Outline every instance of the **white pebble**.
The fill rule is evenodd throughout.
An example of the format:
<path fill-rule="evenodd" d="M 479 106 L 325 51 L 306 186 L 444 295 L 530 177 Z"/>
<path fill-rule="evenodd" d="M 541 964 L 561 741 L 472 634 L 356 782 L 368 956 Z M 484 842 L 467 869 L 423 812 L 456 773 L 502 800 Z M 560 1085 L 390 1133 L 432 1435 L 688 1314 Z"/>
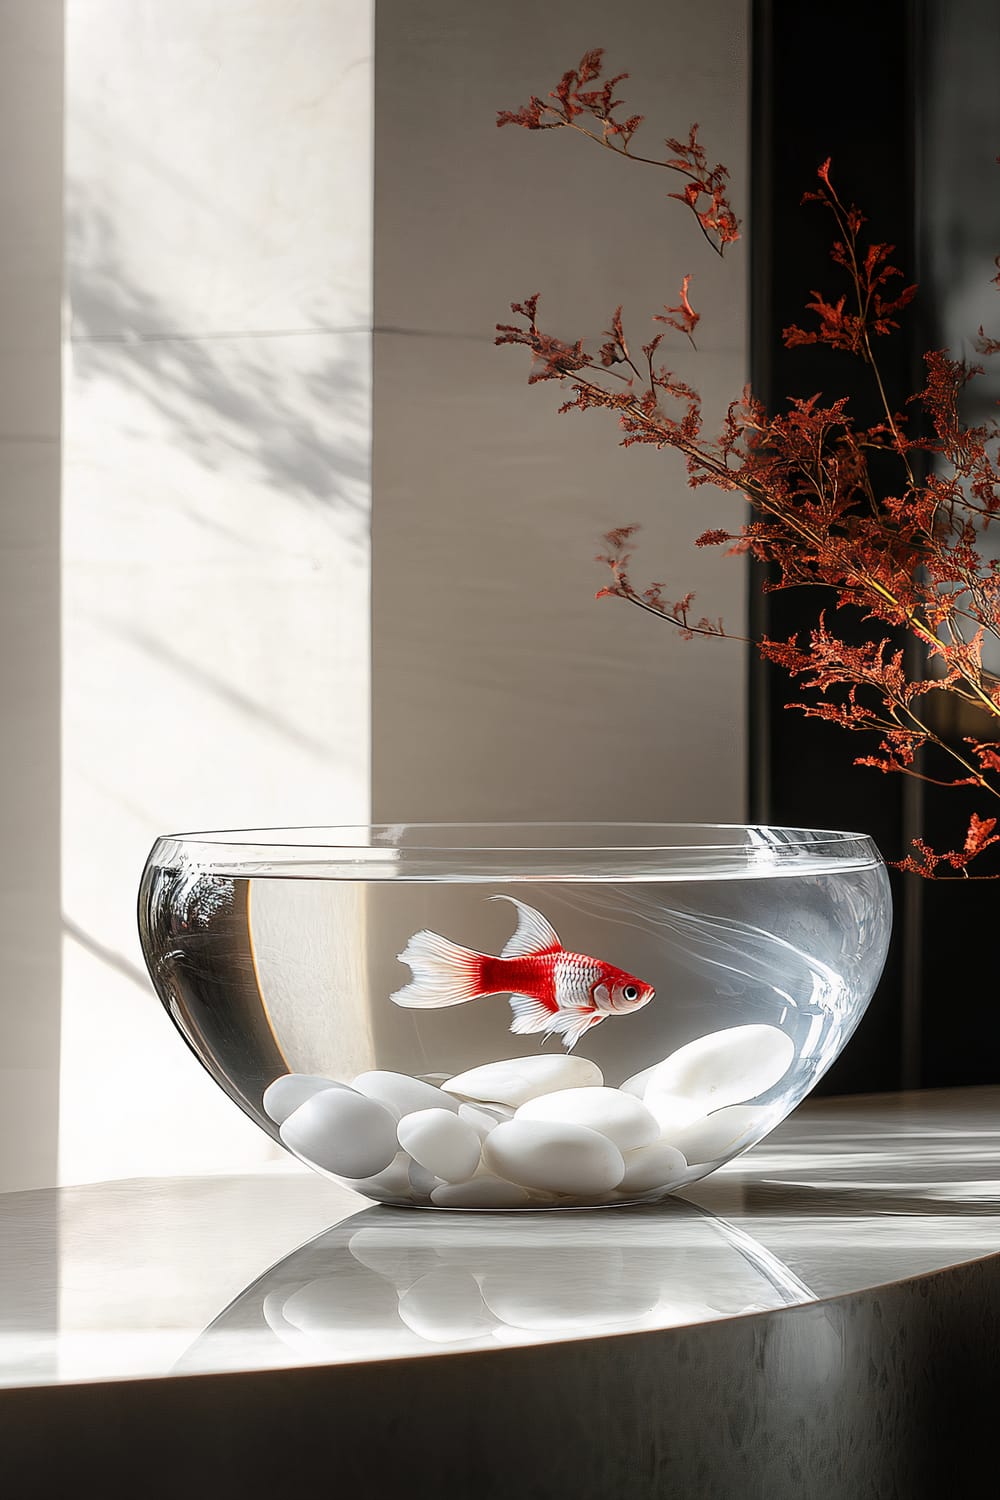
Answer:
<path fill-rule="evenodd" d="M 794 1059 L 794 1045 L 786 1033 L 770 1025 L 745 1025 L 708 1034 L 680 1048 L 656 1068 L 646 1084 L 643 1098 L 647 1107 L 656 1115 L 659 1101 L 685 1099 L 698 1102 L 703 1113 L 750 1100 L 767 1091 L 783 1077 Z"/>
<path fill-rule="evenodd" d="M 399 1151 L 387 1168 L 375 1175 L 359 1179 L 344 1178 L 345 1182 L 356 1191 L 377 1201 L 383 1201 L 389 1198 L 409 1199 L 411 1195 L 410 1172 L 411 1160 L 405 1152 Z"/>
<path fill-rule="evenodd" d="M 779 1111 L 750 1105 L 733 1105 L 710 1114 L 672 1136 L 671 1141 L 692 1165 L 714 1161 L 735 1154 L 753 1137 L 760 1138 L 777 1123 Z"/>
<path fill-rule="evenodd" d="M 489 1171 L 529 1188 L 572 1194 L 591 1195 L 607 1191 L 620 1184 L 625 1168 L 621 1152 L 607 1137 L 587 1127 L 574 1123 L 516 1119 L 498 1126 L 483 1144 L 484 1161 Z"/>
<path fill-rule="evenodd" d="M 583 1087 L 540 1096 L 526 1103 L 518 1109 L 515 1119 L 562 1121 L 585 1126 L 607 1137 L 623 1152 L 648 1145 L 660 1138 L 660 1126 L 641 1101 L 616 1089 L 604 1087 Z"/>
<path fill-rule="evenodd" d="M 529 1193 L 514 1183 L 482 1173 L 466 1183 L 444 1185 L 433 1190 L 431 1200 L 436 1206 L 444 1208 L 487 1208 L 506 1209 L 526 1206 L 531 1200 Z"/>
<path fill-rule="evenodd" d="M 279 1126 L 303 1103 L 315 1094 L 328 1089 L 344 1089 L 346 1085 L 324 1077 L 294 1073 L 290 1073 L 274 1080 L 263 1093 L 262 1104 L 263 1111 Z"/>
<path fill-rule="evenodd" d="M 658 1142 L 624 1153 L 625 1174 L 619 1186 L 620 1192 L 645 1192 L 657 1189 L 668 1189 L 678 1182 L 687 1171 L 688 1163 L 680 1150 L 664 1142 Z"/>
<path fill-rule="evenodd" d="M 330 1089 L 315 1094 L 298 1107 L 280 1126 L 280 1138 L 291 1150 L 322 1170 L 350 1179 L 369 1178 L 387 1168 L 397 1155 L 396 1122 L 392 1115 L 378 1103 L 348 1089 Z"/>
<path fill-rule="evenodd" d="M 472 1125 L 443 1109 L 433 1108 L 408 1114 L 399 1121 L 397 1131 L 399 1143 L 421 1166 L 448 1182 L 460 1182 L 472 1176 L 479 1164 L 481 1144 L 479 1135 Z"/>
<path fill-rule="evenodd" d="M 441 1184 L 442 1179 L 415 1160 L 410 1162 L 408 1173 L 409 1184 L 415 1194 L 422 1199 L 427 1199 L 435 1187 Z"/>
<path fill-rule="evenodd" d="M 643 1098 L 648 1084 L 662 1063 L 657 1063 L 628 1078 L 620 1086 L 622 1090 L 639 1098 Z"/>
<path fill-rule="evenodd" d="M 699 1099 L 687 1098 L 664 1092 L 658 1092 L 655 1088 L 649 1090 L 643 1100 L 644 1105 L 657 1121 L 661 1138 L 673 1140 L 676 1134 L 706 1116 L 707 1106 Z"/>
<path fill-rule="evenodd" d="M 396 1119 L 414 1112 L 431 1108 L 445 1108 L 457 1114 L 458 1103 L 436 1086 L 402 1073 L 376 1070 L 361 1074 L 353 1080 L 351 1087 L 359 1093 L 377 1101 L 392 1112 Z"/>
<path fill-rule="evenodd" d="M 414 1333 L 430 1342 L 445 1343 L 481 1337 L 494 1329 L 496 1322 L 487 1309 L 474 1276 L 468 1272 L 444 1267 L 422 1277 L 400 1296 L 398 1306 L 399 1316 Z"/>
<path fill-rule="evenodd" d="M 548 1055 L 533 1055 L 486 1064 L 456 1076 L 442 1087 L 448 1093 L 475 1100 L 517 1107 L 538 1096 L 565 1089 L 602 1085 L 604 1080 L 600 1070 L 594 1063 L 584 1057 L 552 1054 Z"/>
<path fill-rule="evenodd" d="M 480 1106 L 467 1103 L 461 1103 L 458 1113 L 459 1118 L 474 1128 L 482 1141 L 489 1134 L 504 1117 L 511 1119 L 513 1112 L 508 1110 L 505 1116 L 500 1116 L 494 1111 L 486 1109 Z"/>

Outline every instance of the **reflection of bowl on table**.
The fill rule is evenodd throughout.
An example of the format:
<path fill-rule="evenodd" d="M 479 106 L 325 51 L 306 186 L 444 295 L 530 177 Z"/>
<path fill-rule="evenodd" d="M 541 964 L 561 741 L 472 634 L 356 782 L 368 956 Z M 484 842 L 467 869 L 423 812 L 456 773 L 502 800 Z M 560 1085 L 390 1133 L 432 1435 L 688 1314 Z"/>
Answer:
<path fill-rule="evenodd" d="M 863 1014 L 884 961 L 890 919 L 887 877 L 877 851 L 865 836 L 769 828 L 656 825 L 481 826 L 259 831 L 162 839 L 149 857 L 140 892 L 140 925 L 147 962 L 160 998 L 200 1060 L 247 1113 L 303 1160 L 377 1200 L 401 1206 L 534 1210 L 653 1200 L 696 1180 L 762 1138 L 801 1100 L 837 1055 Z"/>
<path fill-rule="evenodd" d="M 225 1343 L 254 1338 L 254 1358 L 261 1359 L 260 1338 L 272 1339 L 275 1359 L 283 1349 L 306 1361 L 391 1357 L 449 1346 L 494 1346 L 553 1336 L 582 1337 L 621 1330 L 677 1326 L 810 1301 L 814 1295 L 784 1264 L 749 1235 L 697 1206 L 675 1199 L 627 1215 L 536 1215 L 510 1221 L 494 1216 L 456 1214 L 417 1221 L 412 1214 L 379 1207 L 366 1210 L 296 1250 L 240 1295 L 200 1338 L 180 1368 L 208 1368 Z"/>

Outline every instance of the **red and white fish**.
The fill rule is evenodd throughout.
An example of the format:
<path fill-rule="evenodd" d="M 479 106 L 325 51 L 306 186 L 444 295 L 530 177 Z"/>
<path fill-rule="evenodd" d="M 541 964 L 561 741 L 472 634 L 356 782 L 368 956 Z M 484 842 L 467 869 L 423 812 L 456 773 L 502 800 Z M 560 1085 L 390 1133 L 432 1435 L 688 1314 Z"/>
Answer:
<path fill-rule="evenodd" d="M 509 994 L 513 1017 L 511 1032 L 518 1034 L 536 1033 L 559 1034 L 567 1051 L 572 1049 L 586 1031 L 613 1015 L 629 1014 L 646 1005 L 655 996 L 653 986 L 597 958 L 565 950 L 550 923 L 540 912 L 511 896 L 492 897 L 511 901 L 518 911 L 517 929 L 498 957 L 464 948 L 427 929 L 413 935 L 398 959 L 412 968 L 413 980 L 390 998 L 402 1007 L 433 1008 L 452 1006 L 495 994 Z"/>

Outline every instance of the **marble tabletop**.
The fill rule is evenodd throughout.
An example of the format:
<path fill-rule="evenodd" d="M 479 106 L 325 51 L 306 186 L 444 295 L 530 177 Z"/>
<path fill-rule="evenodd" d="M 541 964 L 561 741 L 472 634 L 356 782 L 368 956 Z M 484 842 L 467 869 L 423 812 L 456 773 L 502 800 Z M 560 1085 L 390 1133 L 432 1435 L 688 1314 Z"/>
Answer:
<path fill-rule="evenodd" d="M 0 1385 L 10 1388 L 403 1360 L 701 1325 L 846 1296 L 1000 1254 L 1000 1088 L 810 1100 L 761 1145 L 660 1207 L 509 1215 L 392 1210 L 371 1204 L 292 1163 L 246 1175 L 131 1180 L 0 1196 Z"/>

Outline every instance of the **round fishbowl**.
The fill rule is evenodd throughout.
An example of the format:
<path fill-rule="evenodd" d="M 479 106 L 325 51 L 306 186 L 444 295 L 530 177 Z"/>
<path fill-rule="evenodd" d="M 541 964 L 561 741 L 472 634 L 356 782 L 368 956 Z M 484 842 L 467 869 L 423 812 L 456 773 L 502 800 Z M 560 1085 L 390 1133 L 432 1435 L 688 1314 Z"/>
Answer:
<path fill-rule="evenodd" d="M 180 1032 L 215 1080 L 263 1129 L 309 1166 L 384 1204 L 442 1209 L 537 1210 L 652 1202 L 695 1181 L 762 1139 L 803 1099 L 845 1045 L 871 998 L 885 959 L 892 920 L 888 878 L 875 844 L 864 834 L 759 826 L 622 824 L 446 825 L 412 824 L 188 834 L 159 838 L 147 860 L 139 895 L 139 931 L 153 985 Z"/>

